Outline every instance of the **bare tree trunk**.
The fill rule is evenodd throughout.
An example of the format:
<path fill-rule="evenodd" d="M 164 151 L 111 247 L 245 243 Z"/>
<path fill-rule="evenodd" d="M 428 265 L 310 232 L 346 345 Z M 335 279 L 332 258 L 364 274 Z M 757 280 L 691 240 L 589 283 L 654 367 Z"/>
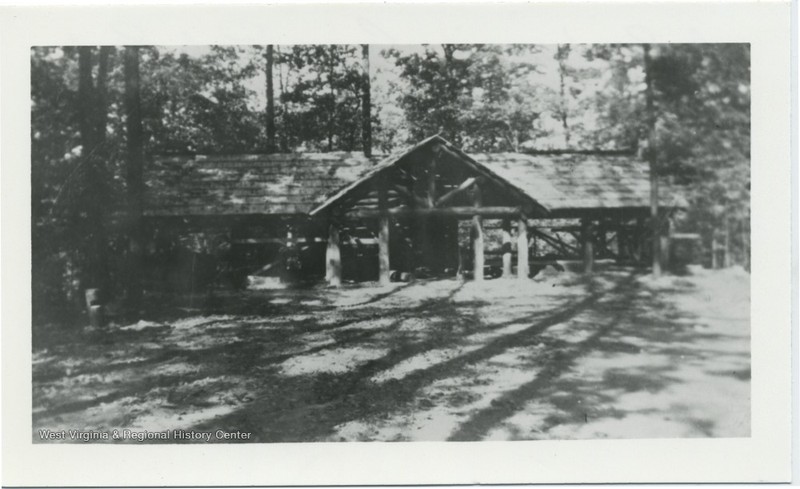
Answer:
<path fill-rule="evenodd" d="M 719 246 L 718 241 L 718 236 L 717 231 L 715 228 L 712 232 L 712 247 L 711 245 L 712 254 L 711 259 L 712 257 L 711 267 L 714 271 L 719 268 L 718 257 Z"/>
<path fill-rule="evenodd" d="M 750 271 L 750 263 L 749 240 L 749 235 L 747 227 L 747 220 L 742 218 L 741 225 L 742 254 L 742 264 L 745 270 Z"/>
<path fill-rule="evenodd" d="M 107 81 L 109 65 L 109 56 L 113 48 L 110 46 L 101 46 L 99 51 L 98 70 L 96 93 L 96 138 L 98 146 L 103 146 L 106 140 L 107 110 Z"/>
<path fill-rule="evenodd" d="M 724 247 L 724 257 L 723 261 L 724 265 L 724 268 L 729 268 L 731 265 L 731 241 L 730 236 L 731 232 L 730 221 L 728 218 L 725 218 L 725 224 Z"/>
<path fill-rule="evenodd" d="M 82 288 L 93 288 L 106 289 L 108 282 L 107 257 L 107 241 L 105 232 L 104 211 L 106 205 L 102 178 L 103 174 L 102 169 L 103 161 L 99 154 L 98 125 L 98 104 L 92 74 L 93 65 L 92 46 L 80 46 L 79 51 L 79 125 L 81 137 L 83 162 L 85 166 L 82 205 L 86 215 L 88 249 L 84 249 L 86 257 L 82 283 Z"/>
<path fill-rule="evenodd" d="M 368 43 L 362 45 L 363 72 L 362 95 L 362 144 L 364 155 L 368 157 L 372 154 L 371 112 L 371 85 L 370 74 L 369 47 Z"/>
<path fill-rule="evenodd" d="M 82 46 L 78 48 L 79 78 L 78 97 L 79 109 L 79 125 L 81 137 L 82 153 L 85 156 L 91 155 L 96 148 L 96 137 L 97 133 L 95 125 L 96 117 L 96 109 L 92 74 L 92 47 L 88 46 Z"/>
<path fill-rule="evenodd" d="M 267 152 L 271 153 L 275 151 L 275 119 L 274 104 L 273 81 L 273 45 L 267 45 L 265 54 L 266 68 L 266 126 Z"/>
<path fill-rule="evenodd" d="M 129 306 L 134 310 L 139 310 L 143 293 L 142 276 L 142 264 L 144 241 L 144 231 L 142 219 L 143 207 L 143 136 L 140 94 L 139 51 L 138 46 L 126 46 L 125 51 L 125 97 L 127 152 L 127 165 L 126 180 L 128 192 L 129 234 L 129 257 L 128 296 Z"/>
<path fill-rule="evenodd" d="M 275 45 L 275 51 L 277 52 L 278 66 L 279 95 L 279 99 L 281 102 L 281 114 L 283 127 L 285 128 L 288 114 L 288 106 L 283 103 L 286 87 L 288 85 L 289 77 L 288 72 L 286 76 L 286 81 L 284 81 L 283 58 L 280 45 Z M 280 150 L 287 153 L 289 146 L 289 142 L 286 130 L 283 130 L 280 136 Z"/>
<path fill-rule="evenodd" d="M 560 90 L 559 115 L 564 133 L 565 147 L 569 147 L 570 141 L 570 134 L 568 122 L 567 100 L 566 95 L 565 85 L 567 73 L 566 59 L 570 51 L 570 44 L 559 45 L 557 47 L 557 57 L 559 68 Z"/>
<path fill-rule="evenodd" d="M 336 45 L 331 45 L 329 51 L 329 76 L 328 81 L 331 99 L 331 111 L 329 115 L 328 126 L 328 150 L 329 152 L 333 151 L 333 138 L 335 122 L 336 99 L 333 78 L 334 80 L 334 62 Z"/>
<path fill-rule="evenodd" d="M 650 197 L 651 217 L 653 234 L 652 239 L 652 272 L 654 277 L 659 277 L 661 273 L 661 254 L 659 206 L 659 198 L 656 141 L 656 118 L 653 94 L 653 86 L 650 51 L 650 44 L 643 44 L 646 82 L 646 102 L 647 120 L 649 132 L 648 137 L 648 158 L 650 165 L 650 184 L 651 188 Z"/>

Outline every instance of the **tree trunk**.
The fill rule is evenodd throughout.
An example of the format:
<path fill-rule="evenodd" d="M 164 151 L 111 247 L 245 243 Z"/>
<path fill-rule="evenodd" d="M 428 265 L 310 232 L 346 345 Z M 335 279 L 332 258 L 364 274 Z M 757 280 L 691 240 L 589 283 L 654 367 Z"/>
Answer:
<path fill-rule="evenodd" d="M 126 46 L 125 51 L 125 63 L 124 67 L 125 83 L 125 103 L 126 119 L 127 153 L 126 181 L 128 193 L 129 244 L 128 283 L 127 299 L 132 310 L 138 310 L 141 305 L 142 293 L 142 259 L 144 243 L 144 237 L 142 217 L 143 207 L 143 140 L 141 106 L 139 64 L 139 48 L 135 46 Z"/>
<path fill-rule="evenodd" d="M 109 56 L 113 48 L 110 46 L 101 46 L 99 51 L 98 70 L 96 89 L 96 139 L 98 146 L 103 147 L 106 138 L 107 114 L 107 81 L 109 65 Z"/>
<path fill-rule="evenodd" d="M 749 234 L 747 230 L 747 221 L 742 218 L 741 225 L 742 255 L 742 264 L 746 271 L 750 272 L 750 265 L 749 238 Z"/>
<path fill-rule="evenodd" d="M 277 52 L 278 66 L 279 96 L 279 101 L 281 101 L 281 119 L 283 122 L 283 126 L 285 129 L 285 121 L 287 120 L 288 108 L 284 101 L 285 90 L 288 83 L 288 74 L 287 77 L 287 81 L 284 83 L 283 61 L 282 63 L 283 57 L 281 50 L 280 45 L 275 45 L 275 51 Z M 280 150 L 283 152 L 288 152 L 289 142 L 286 130 L 282 130 L 280 141 Z"/>
<path fill-rule="evenodd" d="M 725 221 L 724 248 L 724 254 L 723 263 L 724 268 L 729 268 L 731 265 L 731 241 L 730 236 L 731 232 L 730 225 L 730 221 L 726 216 Z"/>
<path fill-rule="evenodd" d="M 362 144 L 364 155 L 368 157 L 372 154 L 371 112 L 371 86 L 370 73 L 369 50 L 369 44 L 362 45 L 363 71 L 362 96 Z"/>
<path fill-rule="evenodd" d="M 274 103 L 273 80 L 273 45 L 267 45 L 265 54 L 266 68 L 266 144 L 267 152 L 271 153 L 275 151 L 275 120 Z"/>
<path fill-rule="evenodd" d="M 81 206 L 86 215 L 87 233 L 86 237 L 88 249 L 84 248 L 85 264 L 82 274 L 82 288 L 99 288 L 103 293 L 107 291 L 108 281 L 107 258 L 107 243 L 104 220 L 106 204 L 103 184 L 102 159 L 98 153 L 98 113 L 99 109 L 92 76 L 93 63 L 91 46 L 80 46 L 79 51 L 79 86 L 78 90 L 79 104 L 79 126 L 81 137 L 84 172 L 82 200 Z"/>
<path fill-rule="evenodd" d="M 565 88 L 567 72 L 566 59 L 570 51 L 570 45 L 566 44 L 562 45 L 560 43 L 557 47 L 557 57 L 559 68 L 560 94 L 559 107 L 559 115 L 564 133 L 565 147 L 569 147 L 570 141 L 570 135 L 568 121 L 567 101 Z"/>
<path fill-rule="evenodd" d="M 662 255 L 661 251 L 659 207 L 658 198 L 659 193 L 658 182 L 656 139 L 656 117 L 654 104 L 652 70 L 649 44 L 643 44 L 646 87 L 646 114 L 649 132 L 648 137 L 648 154 L 651 190 L 650 195 L 651 218 L 653 231 L 652 240 L 652 272 L 655 277 L 660 277 L 662 268 L 661 259 Z"/>
<path fill-rule="evenodd" d="M 336 46 L 331 44 L 329 51 L 329 75 L 328 79 L 331 101 L 331 108 L 328 121 L 328 151 L 333 152 L 333 138 L 335 127 L 336 97 L 334 85 L 334 63 Z"/>
<path fill-rule="evenodd" d="M 82 46 L 78 48 L 79 80 L 78 95 L 79 127 L 81 136 L 82 152 L 82 156 L 87 156 L 92 155 L 96 148 L 96 109 L 92 73 L 92 48 L 89 46 Z"/>
<path fill-rule="evenodd" d="M 711 267 L 714 271 L 719 268 L 718 253 L 719 253 L 718 234 L 716 229 L 712 230 L 711 261 Z"/>

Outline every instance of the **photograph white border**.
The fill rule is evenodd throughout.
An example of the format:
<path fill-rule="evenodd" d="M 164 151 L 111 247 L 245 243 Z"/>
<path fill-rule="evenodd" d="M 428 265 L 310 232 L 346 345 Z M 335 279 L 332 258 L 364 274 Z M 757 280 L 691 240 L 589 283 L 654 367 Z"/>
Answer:
<path fill-rule="evenodd" d="M 667 482 L 783 482 L 791 477 L 791 367 L 790 2 L 638 3 L 589 2 L 533 4 L 344 4 L 248 6 L 119 6 L 0 8 L 0 156 L 2 221 L 2 365 L 3 485 L 204 485 L 302 485 Z M 542 43 L 675 42 L 746 42 L 751 44 L 752 102 L 752 224 L 751 326 L 752 348 L 752 417 L 750 438 L 481 442 L 338 443 L 292 443 L 227 445 L 181 445 L 33 444 L 31 414 L 30 165 L 30 47 L 38 45 L 170 45 L 336 43 L 415 44 L 428 42 Z"/>

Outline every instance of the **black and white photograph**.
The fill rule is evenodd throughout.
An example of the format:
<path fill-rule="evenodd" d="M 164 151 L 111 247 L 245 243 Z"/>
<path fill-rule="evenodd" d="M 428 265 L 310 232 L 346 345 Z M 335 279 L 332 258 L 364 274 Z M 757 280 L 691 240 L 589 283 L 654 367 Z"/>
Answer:
<path fill-rule="evenodd" d="M 797 398 L 797 233 L 793 135 L 790 1 L 696 2 L 331 2 L 321 3 L 0 7 L 0 176 L 2 485 L 18 487 L 308 486 L 707 483 L 786 482 L 796 478 Z"/>
<path fill-rule="evenodd" d="M 31 50 L 32 437 L 34 443 L 201 443 L 487 441 L 647 438 L 750 437 L 750 44 L 744 43 L 646 44 L 378 44 L 33 46 Z"/>

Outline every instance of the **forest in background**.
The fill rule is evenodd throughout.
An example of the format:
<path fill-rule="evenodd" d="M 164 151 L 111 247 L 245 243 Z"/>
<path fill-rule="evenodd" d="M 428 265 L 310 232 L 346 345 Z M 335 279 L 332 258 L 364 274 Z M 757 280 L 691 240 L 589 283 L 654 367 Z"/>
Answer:
<path fill-rule="evenodd" d="M 76 303 L 75 291 L 94 286 L 137 302 L 137 256 L 141 254 L 142 168 L 152 155 L 178 153 L 231 153 L 309 151 L 394 151 L 437 133 L 469 152 L 565 150 L 633 151 L 656 161 L 660 178 L 684 188 L 690 205 L 677 231 L 699 233 L 708 252 L 716 234 L 726 234 L 731 261 L 749 268 L 750 102 L 750 49 L 748 44 L 574 45 L 496 45 L 446 44 L 417 46 L 309 45 L 277 46 L 213 46 L 198 48 L 139 46 L 33 47 L 31 52 L 32 232 L 34 312 L 62 303 Z"/>

